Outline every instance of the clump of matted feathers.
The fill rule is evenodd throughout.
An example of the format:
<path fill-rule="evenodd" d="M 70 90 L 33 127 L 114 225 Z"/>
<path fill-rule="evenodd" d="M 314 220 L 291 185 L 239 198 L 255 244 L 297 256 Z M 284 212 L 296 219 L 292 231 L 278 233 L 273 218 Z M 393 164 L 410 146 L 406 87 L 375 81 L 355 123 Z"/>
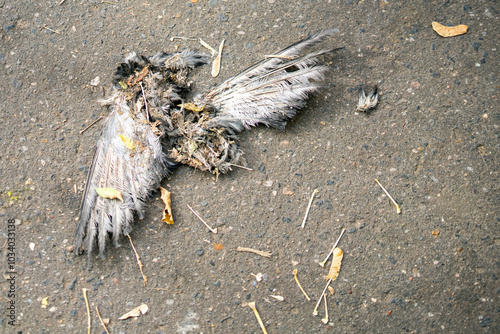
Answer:
<path fill-rule="evenodd" d="M 323 50 L 303 54 L 304 49 L 320 42 L 334 32 L 330 30 L 315 34 L 259 62 L 226 81 L 207 94 L 190 99 L 190 84 L 187 78 L 189 70 L 209 62 L 207 55 L 187 50 L 172 54 L 160 53 L 148 58 L 131 53 L 117 69 L 111 94 L 102 104 L 110 106 L 111 111 L 97 145 L 89 173 L 77 226 L 75 252 L 79 254 L 84 250 L 91 255 L 97 243 L 100 256 L 104 256 L 107 240 L 111 236 L 117 247 L 120 235 L 129 235 L 135 213 L 142 220 L 144 202 L 177 163 L 186 164 L 200 170 L 216 173 L 225 173 L 234 165 L 245 164 L 236 135 L 243 130 L 261 124 L 282 129 L 303 105 L 309 95 L 318 90 L 328 68 L 319 57 L 333 50 Z M 121 195 L 106 198 L 98 195 L 96 189 L 108 189 Z"/>

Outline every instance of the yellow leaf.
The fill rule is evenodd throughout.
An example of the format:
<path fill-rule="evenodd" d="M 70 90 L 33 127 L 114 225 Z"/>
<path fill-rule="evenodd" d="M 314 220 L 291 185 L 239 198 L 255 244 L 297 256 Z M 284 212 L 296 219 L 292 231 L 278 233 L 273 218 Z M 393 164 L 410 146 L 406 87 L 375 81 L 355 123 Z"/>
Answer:
<path fill-rule="evenodd" d="M 165 222 L 170 225 L 173 225 L 174 223 L 171 207 L 171 193 L 167 190 L 161 187 L 160 188 L 161 194 L 161 198 L 165 204 L 165 208 L 163 214 L 162 221 Z"/>
<path fill-rule="evenodd" d="M 48 298 L 50 297 L 46 297 L 42 299 L 42 304 L 41 308 L 46 308 L 48 305 Z"/>
<path fill-rule="evenodd" d="M 217 251 L 221 250 L 225 247 L 223 245 L 218 243 L 214 243 L 214 249 Z"/>
<path fill-rule="evenodd" d="M 434 31 L 443 37 L 451 37 L 461 35 L 466 33 L 468 29 L 468 26 L 464 25 L 459 25 L 452 27 L 447 27 L 437 22 L 432 22 L 432 26 Z"/>
<path fill-rule="evenodd" d="M 111 188 L 95 188 L 95 190 L 99 196 L 109 199 L 118 199 L 123 203 L 124 201 L 121 192 L 115 189 Z"/>
<path fill-rule="evenodd" d="M 204 110 L 205 109 L 205 105 L 201 106 L 202 107 L 197 106 L 193 103 L 185 103 L 177 106 L 182 107 L 185 109 L 195 112 L 200 112 Z"/>
<path fill-rule="evenodd" d="M 126 147 L 127 148 L 130 150 L 133 150 L 135 147 L 133 140 L 128 137 L 123 135 L 119 135 L 120 138 Z"/>
<path fill-rule="evenodd" d="M 334 280 L 338 277 L 343 257 L 343 251 L 339 248 L 337 246 L 334 250 L 333 255 L 333 259 L 331 267 L 329 273 L 325 278 L 327 280 Z"/>
<path fill-rule="evenodd" d="M 128 312 L 120 317 L 119 320 L 123 320 L 127 319 L 131 317 L 137 317 L 141 315 L 141 314 L 145 314 L 149 309 L 147 305 L 145 304 L 141 304 L 141 305 Z"/>
<path fill-rule="evenodd" d="M 124 88 L 124 90 L 128 88 L 128 86 L 124 81 L 120 81 L 119 84 L 120 85 L 123 90 Z"/>

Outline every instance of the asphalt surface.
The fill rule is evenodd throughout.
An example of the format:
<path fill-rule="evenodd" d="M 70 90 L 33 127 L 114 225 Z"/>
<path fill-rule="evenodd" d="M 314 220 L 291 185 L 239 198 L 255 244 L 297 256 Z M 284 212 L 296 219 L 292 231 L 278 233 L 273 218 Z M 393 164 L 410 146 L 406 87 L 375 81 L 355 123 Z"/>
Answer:
<path fill-rule="evenodd" d="M 254 302 L 269 333 L 403 333 L 499 333 L 499 129 L 499 7 L 496 1 L 297 1 L 82 1 L 4 1 L 0 1 L 0 225 L 3 280 L 0 301 L 0 331 L 7 333 L 87 333 L 87 310 L 82 288 L 88 289 L 92 333 L 104 332 L 96 311 L 96 305 L 110 333 L 258 333 L 262 332 L 248 302 Z M 149 281 L 145 285 L 128 239 L 121 240 L 122 247 L 110 249 L 105 260 L 94 258 L 92 271 L 86 270 L 86 257 L 73 254 L 74 231 L 86 175 L 104 120 L 79 133 L 107 111 L 96 102 L 109 90 L 115 66 L 132 50 L 148 54 L 186 48 L 205 50 L 196 40 L 170 39 L 176 36 L 201 38 L 215 48 L 225 38 L 220 77 L 211 78 L 209 65 L 194 73 L 194 87 L 202 93 L 267 55 L 315 32 L 332 28 L 339 29 L 324 47 L 346 47 L 331 59 L 332 68 L 323 88 L 282 132 L 261 126 L 241 135 L 241 144 L 251 171 L 239 169 L 218 178 L 183 166 L 162 184 L 172 192 L 175 225 L 161 223 L 162 204 L 157 193 L 153 194 L 144 219 L 136 223 L 131 236 Z M 347 231 L 338 245 L 345 251 L 339 278 L 331 284 L 335 294 L 327 293 L 329 319 L 324 325 L 325 309 L 321 302 L 317 318 L 311 314 L 324 288 L 328 269 L 319 266 L 344 227 Z M 356 112 L 359 85 L 379 85 L 380 103 L 370 114 Z M 431 29 L 432 20 L 451 26 L 465 23 L 470 29 L 463 35 L 443 39 Z M 150 310 L 136 319 L 118 320 L 121 315 L 144 303 Z M 212 235 L 188 209 L 187 203 L 220 232 Z M 271 258 L 236 251 L 239 246 L 272 252 Z M 401 207 L 400 215 L 374 179 L 378 179 Z M 313 189 L 317 189 L 304 230 L 300 227 Z M 307 301 L 294 280 L 293 269 L 312 301 Z"/>

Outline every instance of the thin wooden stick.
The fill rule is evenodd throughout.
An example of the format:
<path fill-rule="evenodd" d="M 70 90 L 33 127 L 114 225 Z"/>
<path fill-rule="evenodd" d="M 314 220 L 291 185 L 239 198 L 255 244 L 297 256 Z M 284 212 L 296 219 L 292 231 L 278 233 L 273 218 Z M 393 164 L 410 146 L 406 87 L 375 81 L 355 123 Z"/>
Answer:
<path fill-rule="evenodd" d="M 304 226 L 305 228 L 305 223 L 307 219 L 312 203 L 315 195 L 318 191 L 318 189 L 315 189 L 312 194 L 310 199 L 308 205 L 305 215 L 304 219 L 301 226 L 303 230 Z"/>
<path fill-rule="evenodd" d="M 61 0 L 63 1 L 60 1 L 58 5 L 62 5 L 66 0 Z"/>
<path fill-rule="evenodd" d="M 81 134 L 87 130 L 92 126 L 97 123 L 97 122 L 103 118 L 103 116 L 99 116 L 97 119 L 85 128 L 78 133 Z"/>
<path fill-rule="evenodd" d="M 143 277 L 144 282 L 144 286 L 145 286 L 148 280 L 146 275 L 144 274 L 143 269 L 143 265 L 140 259 L 140 257 L 136 250 L 134 246 L 131 238 L 130 235 L 127 235 L 127 237 L 128 237 L 134 252 L 140 269 L 142 277 Z"/>
<path fill-rule="evenodd" d="M 255 302 L 251 302 L 247 305 L 253 310 L 259 324 L 264 334 L 267 334 L 267 332 L 263 322 L 256 308 Z"/>
<path fill-rule="evenodd" d="M 317 303 L 313 312 L 313 315 L 316 316 L 318 315 L 318 310 L 319 304 L 320 304 L 327 289 L 329 285 L 332 281 L 332 279 L 330 278 L 321 295 Z"/>
<path fill-rule="evenodd" d="M 396 207 L 398 215 L 399 214 L 401 213 L 401 210 L 399 206 L 396 202 L 388 192 L 381 184 L 376 178 L 375 180 L 382 189 L 384 192 L 389 198 Z"/>
<path fill-rule="evenodd" d="M 107 333 L 109 334 L 109 331 L 108 331 L 104 322 L 100 315 L 97 304 L 96 307 L 96 309 L 98 317 L 100 321 L 106 332 Z"/>
<path fill-rule="evenodd" d="M 345 229 L 343 229 L 339 237 L 334 245 L 328 254 L 324 261 L 323 261 L 318 264 L 322 267 L 324 267 L 325 264 L 328 260 L 330 256 L 333 252 L 334 250 L 337 246 L 345 231 Z"/>
<path fill-rule="evenodd" d="M 49 28 L 45 25 L 41 27 L 40 30 L 46 29 L 47 30 L 57 34 L 61 34 L 59 32 L 50 28 Z"/>
<path fill-rule="evenodd" d="M 328 323 L 329 318 L 328 314 L 327 299 L 327 294 L 324 294 L 324 298 L 325 310 L 325 316 L 322 320 L 323 323 L 326 324 Z"/>
<path fill-rule="evenodd" d="M 300 289 L 308 301 L 310 301 L 310 298 L 305 291 L 301 285 L 298 279 L 297 274 L 297 269 L 295 269 L 293 270 L 294 278 L 295 280 Z"/>
<path fill-rule="evenodd" d="M 209 229 L 212 233 L 217 234 L 217 228 L 213 229 L 205 222 L 197 212 L 188 205 L 187 206 L 200 221 Z"/>
<path fill-rule="evenodd" d="M 88 289 L 84 288 L 81 290 L 83 291 L 84 299 L 85 299 L 88 316 L 88 334 L 92 333 L 91 332 L 91 323 L 90 308 L 87 296 L 87 293 Z"/>
<path fill-rule="evenodd" d="M 253 169 L 239 165 L 233 164 L 229 164 L 232 166 L 243 169 L 250 171 L 253 171 Z"/>

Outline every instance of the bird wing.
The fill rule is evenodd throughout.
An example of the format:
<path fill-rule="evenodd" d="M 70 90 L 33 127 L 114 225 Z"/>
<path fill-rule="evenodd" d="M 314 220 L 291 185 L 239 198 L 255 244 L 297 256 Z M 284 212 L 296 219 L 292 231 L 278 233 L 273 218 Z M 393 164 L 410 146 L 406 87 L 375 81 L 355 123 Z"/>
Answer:
<path fill-rule="evenodd" d="M 112 97 L 112 110 L 97 145 L 88 177 L 77 226 L 75 251 L 79 252 L 82 245 L 90 256 L 97 240 L 100 256 L 103 257 L 109 232 L 113 237 L 114 243 L 118 246 L 118 239 L 121 234 L 129 235 L 135 211 L 142 218 L 142 208 L 143 202 L 158 185 L 167 172 L 168 160 L 162 150 L 159 137 L 154 134 L 146 119 L 139 114 L 132 115 L 124 94 L 117 92 Z M 95 188 L 110 188 L 120 193 L 124 200 L 106 198 L 99 196 Z"/>
<path fill-rule="evenodd" d="M 287 123 L 305 103 L 308 96 L 320 87 L 319 81 L 323 80 L 328 67 L 320 63 L 320 56 L 333 50 L 322 50 L 302 55 L 304 49 L 317 44 L 333 34 L 336 30 L 332 29 L 317 33 L 284 49 L 246 69 L 237 75 L 227 80 L 204 97 L 203 102 L 212 105 L 218 112 L 216 117 L 212 120 L 213 124 L 231 128 L 237 131 L 247 129 L 260 123 L 265 125 L 283 129 Z"/>

